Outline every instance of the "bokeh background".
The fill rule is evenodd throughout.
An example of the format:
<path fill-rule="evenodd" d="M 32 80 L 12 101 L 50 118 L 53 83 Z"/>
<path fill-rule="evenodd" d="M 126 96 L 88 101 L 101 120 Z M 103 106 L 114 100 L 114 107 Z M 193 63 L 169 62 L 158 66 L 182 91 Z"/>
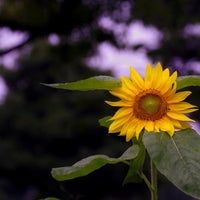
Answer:
<path fill-rule="evenodd" d="M 149 193 L 144 183 L 121 185 L 128 169 L 123 165 L 107 166 L 93 173 L 88 176 L 65 182 L 57 182 L 51 176 L 50 172 L 52 167 L 68 166 L 87 156 L 95 154 L 106 154 L 110 156 L 118 156 L 132 144 L 126 142 L 123 138 L 107 134 L 107 130 L 98 124 L 99 119 L 114 112 L 104 101 L 112 97 L 106 92 L 101 91 L 89 92 L 79 92 L 58 90 L 45 87 L 39 83 L 53 83 L 74 81 L 102 74 L 118 77 L 122 74 L 128 74 L 128 69 L 131 64 L 142 74 L 148 61 L 154 64 L 159 61 L 165 66 L 169 67 L 171 71 L 177 70 L 180 75 L 194 74 L 198 75 L 200 71 L 200 1 L 195 0 L 104 0 L 0 0 L 0 104 L 0 200 L 34 200 L 52 196 L 64 200 L 142 200 L 150 199 Z M 193 199 L 180 191 L 159 174 L 159 199 L 165 200 L 170 199 L 189 200 Z M 194 92 L 190 99 L 193 104 L 199 105 L 199 89 L 189 88 Z M 192 117 L 199 121 L 199 115 L 197 111 Z M 148 163 L 146 163 L 144 169 L 148 176 Z M 194 126 L 198 130 L 198 122 Z"/>

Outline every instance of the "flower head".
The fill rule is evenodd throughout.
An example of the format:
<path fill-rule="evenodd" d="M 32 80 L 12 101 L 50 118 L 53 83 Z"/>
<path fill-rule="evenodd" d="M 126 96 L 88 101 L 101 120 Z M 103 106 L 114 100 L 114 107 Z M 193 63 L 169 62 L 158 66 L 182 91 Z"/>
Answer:
<path fill-rule="evenodd" d="M 146 72 L 144 80 L 132 66 L 130 69 L 130 79 L 124 76 L 120 77 L 122 83 L 121 87 L 115 88 L 110 91 L 111 94 L 119 98 L 120 100 L 116 102 L 106 101 L 106 103 L 112 106 L 120 107 L 118 110 L 110 120 L 113 120 L 109 128 L 109 133 L 115 133 L 120 132 L 119 136 L 126 136 L 126 141 L 132 140 L 130 139 L 135 137 L 138 139 L 140 134 L 143 129 L 147 132 L 158 132 L 163 131 L 167 132 L 171 136 L 173 136 L 175 129 L 181 129 L 190 128 L 190 125 L 186 122 L 194 121 L 185 115 L 186 113 L 190 113 L 197 110 L 195 106 L 184 101 L 192 92 L 188 91 L 176 92 L 177 85 L 176 80 L 177 76 L 177 72 L 174 72 L 171 76 L 168 67 L 164 71 L 160 63 L 158 63 L 153 69 L 150 63 L 147 65 Z"/>

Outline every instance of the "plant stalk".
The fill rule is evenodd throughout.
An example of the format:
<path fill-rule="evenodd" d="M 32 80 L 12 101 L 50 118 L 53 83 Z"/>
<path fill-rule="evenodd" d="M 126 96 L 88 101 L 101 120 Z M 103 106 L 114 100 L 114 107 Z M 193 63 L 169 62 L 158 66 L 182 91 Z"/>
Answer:
<path fill-rule="evenodd" d="M 142 179 L 143 179 L 147 186 L 150 192 L 153 190 L 151 183 L 145 175 L 146 174 L 142 173 L 140 175 Z"/>
<path fill-rule="evenodd" d="M 151 184 L 152 188 L 151 193 L 151 200 L 155 200 L 159 199 L 157 197 L 157 170 L 155 165 L 152 160 L 152 158 L 150 162 L 151 172 Z"/>

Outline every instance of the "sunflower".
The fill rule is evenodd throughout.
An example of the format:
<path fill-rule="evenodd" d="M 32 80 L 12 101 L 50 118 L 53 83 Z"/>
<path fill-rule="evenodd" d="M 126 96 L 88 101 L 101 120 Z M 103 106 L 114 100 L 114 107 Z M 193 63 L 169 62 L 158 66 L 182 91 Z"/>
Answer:
<path fill-rule="evenodd" d="M 127 142 L 131 140 L 131 138 L 136 137 L 138 139 L 141 132 L 143 130 L 147 132 L 158 132 L 163 131 L 167 132 L 172 137 L 176 129 L 184 129 L 192 127 L 186 122 L 195 122 L 184 114 L 190 113 L 197 110 L 195 106 L 184 101 L 192 92 L 188 91 L 176 92 L 177 84 L 176 80 L 177 78 L 177 74 L 176 70 L 171 76 L 168 68 L 164 69 L 159 62 L 154 68 L 149 64 L 147 65 L 146 72 L 144 80 L 133 67 L 130 67 L 130 79 L 124 76 L 120 77 L 122 83 L 120 87 L 109 90 L 111 94 L 119 98 L 120 100 L 116 102 L 106 101 L 106 103 L 112 106 L 116 107 L 120 107 L 111 119 L 112 123 L 109 127 L 109 133 L 120 133 L 119 136 L 126 136 L 126 140 Z"/>

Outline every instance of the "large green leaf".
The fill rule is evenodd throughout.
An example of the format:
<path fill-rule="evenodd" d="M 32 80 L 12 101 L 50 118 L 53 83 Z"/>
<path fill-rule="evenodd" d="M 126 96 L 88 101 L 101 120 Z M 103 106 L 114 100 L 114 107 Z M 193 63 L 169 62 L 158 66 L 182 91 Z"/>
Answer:
<path fill-rule="evenodd" d="M 108 90 L 115 87 L 119 87 L 121 85 L 120 81 L 117 80 L 110 76 L 96 76 L 87 79 L 81 80 L 75 82 L 65 83 L 47 84 L 43 84 L 46 86 L 47 86 L 60 89 L 71 90 L 87 91 L 90 90 Z"/>
<path fill-rule="evenodd" d="M 43 84 L 43 85 L 55 88 L 69 90 L 77 90 L 81 91 L 96 90 L 109 90 L 115 87 L 117 87 L 121 86 L 121 82 L 118 80 L 110 76 L 96 76 L 90 78 L 73 82 L 67 83 L 63 83 L 47 84 Z M 182 76 L 178 77 L 177 82 L 177 90 L 184 89 L 182 88 L 193 86 L 200 86 L 200 76 L 196 76 L 192 75 L 193 76 Z"/>
<path fill-rule="evenodd" d="M 177 78 L 177 90 L 179 90 L 187 87 L 194 86 L 200 86 L 200 76 L 190 75 L 192 76 L 181 76 Z"/>
<path fill-rule="evenodd" d="M 106 155 L 96 155 L 88 157 L 79 161 L 73 165 L 68 167 L 53 168 L 51 174 L 52 172 L 52 175 L 56 180 L 61 181 L 73 179 L 79 177 L 85 176 L 98 169 L 106 165 L 107 164 L 115 164 L 121 162 L 125 162 L 128 160 L 130 160 L 136 157 L 139 151 L 139 146 L 137 145 L 133 145 L 125 151 L 119 158 L 111 158 Z"/>
<path fill-rule="evenodd" d="M 176 132 L 172 138 L 166 133 L 162 132 L 158 133 L 145 133 L 143 137 L 143 141 L 146 148 L 151 158 L 155 164 L 157 168 L 164 176 L 181 190 L 186 193 L 194 197 L 200 198 L 200 136 L 195 131 L 191 129 L 186 129 L 188 130 L 184 130 Z"/>
<path fill-rule="evenodd" d="M 142 142 L 139 142 L 140 150 L 138 154 L 135 158 L 130 161 L 130 166 L 127 174 L 123 182 L 123 185 L 129 183 L 137 183 L 142 181 L 143 179 L 142 180 L 141 175 L 143 168 L 143 166 L 146 154 L 146 150 Z"/>

